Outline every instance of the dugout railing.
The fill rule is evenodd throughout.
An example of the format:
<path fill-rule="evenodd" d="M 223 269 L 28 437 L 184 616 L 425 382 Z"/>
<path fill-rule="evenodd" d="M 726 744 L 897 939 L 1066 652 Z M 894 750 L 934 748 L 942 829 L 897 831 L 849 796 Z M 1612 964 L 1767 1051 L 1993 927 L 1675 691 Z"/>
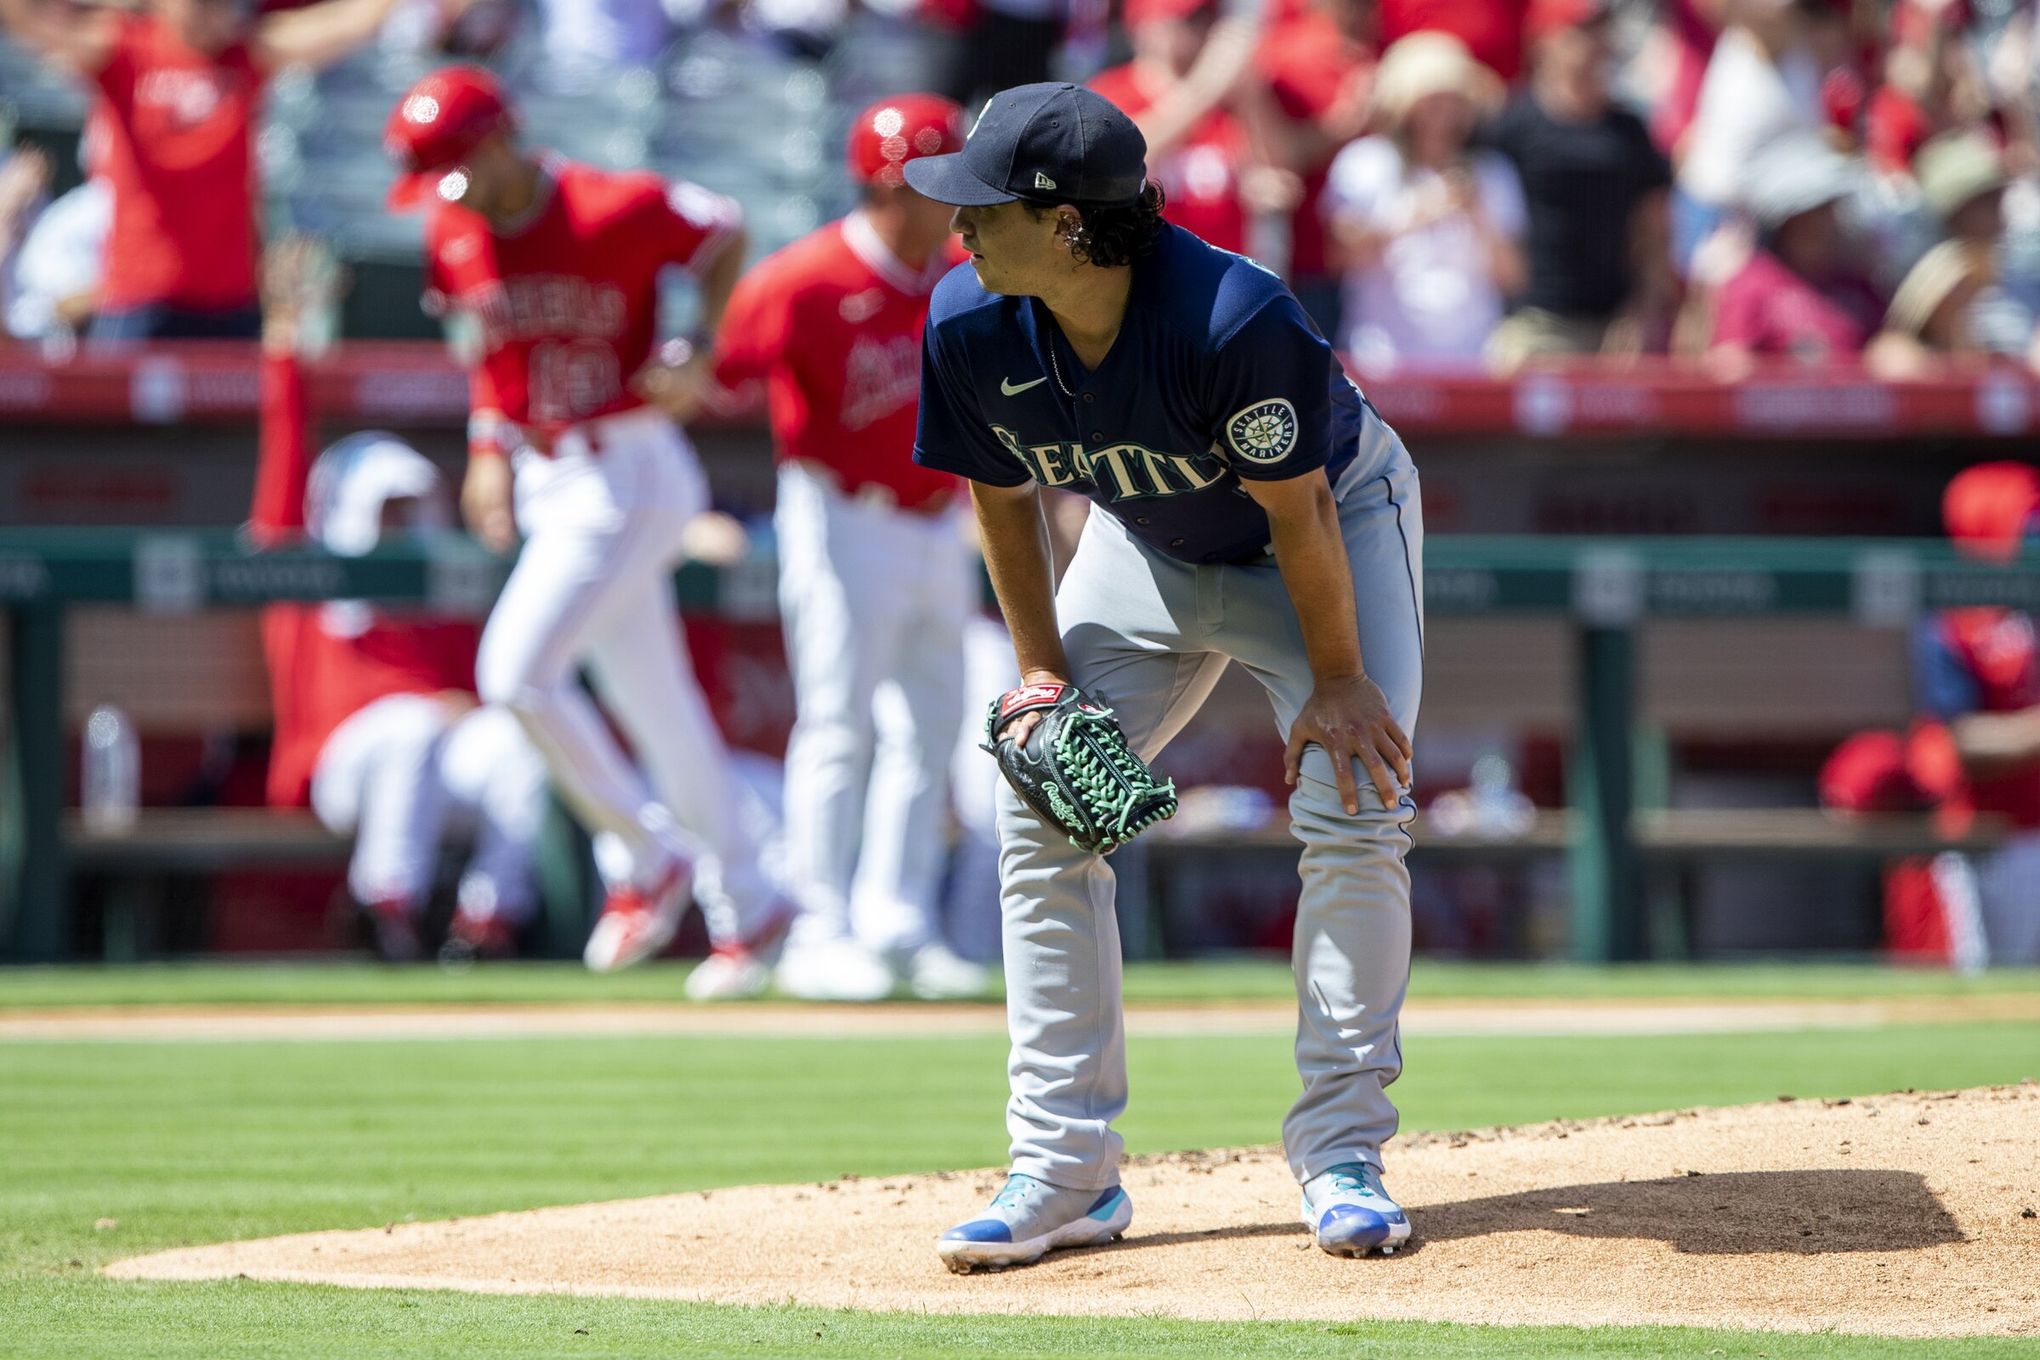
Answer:
<path fill-rule="evenodd" d="M 1866 629 L 1904 629 L 1925 611 L 1976 604 L 2040 610 L 2040 561 L 1993 566 L 1959 557 L 1943 542 L 1893 540 L 1662 539 L 1436 536 L 1427 544 L 1427 617 L 1532 615 L 1569 622 L 1576 663 L 1566 785 L 1571 806 L 1520 839 L 1462 842 L 1466 851 L 1505 854 L 1563 850 L 1571 865 L 1571 952 L 1581 959 L 1630 960 L 1649 952 L 1643 873 L 1645 857 L 1723 854 L 1886 856 L 1950 845 L 1918 822 L 1871 828 L 1837 826 L 1814 813 L 1753 817 L 1637 808 L 1638 632 L 1649 620 L 1839 618 Z M 229 532 L 0 529 L 0 607 L 7 615 L 7 752 L 5 798 L 4 957 L 25 962 L 59 959 L 68 936 L 71 870 L 81 851 L 103 863 L 122 859 L 119 844 L 81 845 L 65 819 L 65 611 L 75 605 L 115 604 L 170 617 L 284 601 L 356 599 L 479 613 L 498 590 L 508 565 L 465 540 L 346 559 L 303 550 L 256 552 Z M 756 558 L 731 571 L 690 565 L 678 575 L 683 609 L 753 615 L 770 600 L 771 562 Z M 1173 856 L 1283 845 L 1282 832 L 1258 836 L 1157 840 L 1165 874 Z M 234 842 L 158 831 L 162 860 L 231 854 Z M 128 862 L 148 862 L 146 845 L 130 844 Z"/>

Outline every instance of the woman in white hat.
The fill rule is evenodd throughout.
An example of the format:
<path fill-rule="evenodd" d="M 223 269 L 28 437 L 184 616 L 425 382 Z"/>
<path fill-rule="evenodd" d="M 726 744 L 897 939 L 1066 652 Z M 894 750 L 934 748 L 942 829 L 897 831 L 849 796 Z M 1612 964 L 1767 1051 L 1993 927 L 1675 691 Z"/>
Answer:
<path fill-rule="evenodd" d="M 1963 323 L 1978 349 L 2026 360 L 2040 369 L 2040 264 L 2028 233 L 2024 250 L 2008 232 L 2008 220 L 2016 215 L 2031 223 L 2040 204 L 2040 189 L 2030 177 L 2022 181 L 2009 174 L 2004 151 L 1986 134 L 1976 129 L 1943 133 L 1924 144 L 1913 161 L 1922 196 L 1946 234 L 1944 244 L 1960 245 L 1968 257 L 1984 261 L 1991 277 L 1965 300 Z"/>
<path fill-rule="evenodd" d="M 1527 277 L 1522 241 L 1526 214 L 1520 182 L 1505 158 L 1470 147 L 1475 128 L 1498 103 L 1499 84 L 1458 39 L 1444 33 L 1420 32 L 1401 39 L 1386 51 L 1376 74 L 1375 99 L 1381 132 L 1352 143 L 1332 162 L 1324 201 L 1326 216 L 1344 270 L 1344 348 L 1361 369 L 1380 371 L 1402 364 L 1446 370 L 1479 368 L 1487 339 Z"/>
<path fill-rule="evenodd" d="M 1880 333 L 1872 343 L 1867 359 L 1871 367 L 1885 378 L 1922 378 L 1952 366 L 1982 364 L 1990 350 L 1974 325 L 1973 303 L 1993 282 L 1993 260 L 1987 248 L 1950 239 L 1937 244 L 1916 263 L 1895 292 Z"/>

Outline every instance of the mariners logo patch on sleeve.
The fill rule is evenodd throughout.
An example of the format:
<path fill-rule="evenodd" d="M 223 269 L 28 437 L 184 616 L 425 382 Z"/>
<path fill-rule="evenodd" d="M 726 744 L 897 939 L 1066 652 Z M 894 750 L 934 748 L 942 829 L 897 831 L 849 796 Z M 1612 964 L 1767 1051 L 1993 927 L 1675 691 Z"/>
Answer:
<path fill-rule="evenodd" d="M 1269 463 L 1280 461 L 1297 446 L 1299 423 L 1293 406 L 1287 399 L 1276 398 L 1255 403 L 1234 414 L 1226 423 L 1226 438 L 1235 453 L 1251 461 Z"/>

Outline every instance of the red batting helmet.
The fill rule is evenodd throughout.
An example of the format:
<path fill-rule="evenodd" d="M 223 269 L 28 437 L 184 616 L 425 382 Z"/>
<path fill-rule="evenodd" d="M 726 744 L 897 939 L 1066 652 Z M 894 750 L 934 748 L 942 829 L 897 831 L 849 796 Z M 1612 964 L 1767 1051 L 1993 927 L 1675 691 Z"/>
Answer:
<path fill-rule="evenodd" d="M 478 66 L 458 65 L 435 70 L 419 80 L 401 99 L 386 124 L 384 148 L 403 171 L 389 193 L 389 206 L 399 209 L 412 207 L 438 187 L 441 179 L 492 133 L 515 124 L 496 77 Z"/>
<path fill-rule="evenodd" d="M 2023 538 L 2040 531 L 2040 472 L 2025 462 L 2004 461 L 1976 465 L 1962 471 L 1947 485 L 1943 501 L 1944 523 L 1959 549 L 1970 555 L 1994 561 L 2011 561 L 2019 555 Z"/>
<path fill-rule="evenodd" d="M 847 163 L 854 181 L 897 186 L 904 183 L 901 165 L 919 157 L 961 151 L 964 140 L 963 112 L 959 105 L 943 97 L 926 94 L 904 94 L 882 99 L 859 113 L 853 123 L 847 146 Z"/>

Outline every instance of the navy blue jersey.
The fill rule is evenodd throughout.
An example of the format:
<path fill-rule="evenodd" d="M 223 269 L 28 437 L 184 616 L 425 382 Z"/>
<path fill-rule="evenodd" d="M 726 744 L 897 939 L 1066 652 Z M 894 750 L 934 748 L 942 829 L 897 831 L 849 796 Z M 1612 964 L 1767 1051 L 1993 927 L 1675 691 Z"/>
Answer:
<path fill-rule="evenodd" d="M 1265 555 L 1271 538 L 1266 515 L 1240 484 L 1242 480 L 1280 480 L 1319 472 L 1336 482 L 1356 456 L 1367 422 L 1378 419 L 1288 290 L 1274 275 L 1177 227 L 1164 226 L 1153 251 L 1135 262 L 1128 307 L 1114 343 L 1096 372 L 1085 370 L 1039 299 L 988 294 L 966 261 L 935 288 L 925 334 L 916 461 L 1002 487 L 1033 481 L 1084 493 L 1125 523 L 1133 536 L 1170 557 L 1193 563 L 1239 562 Z M 1364 446 L 1387 454 L 1394 441 L 1375 438 Z"/>

